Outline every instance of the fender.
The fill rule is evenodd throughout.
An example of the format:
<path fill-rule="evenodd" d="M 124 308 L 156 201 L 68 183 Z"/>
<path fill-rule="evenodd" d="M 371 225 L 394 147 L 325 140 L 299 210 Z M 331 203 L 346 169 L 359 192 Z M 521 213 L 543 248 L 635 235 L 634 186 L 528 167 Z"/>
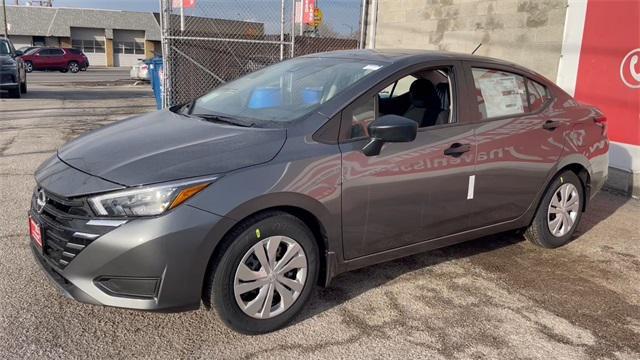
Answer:
<path fill-rule="evenodd" d="M 522 217 L 522 226 L 528 226 L 531 222 L 548 187 L 560 170 L 568 166 L 577 164 L 586 169 L 590 178 L 591 178 L 592 174 L 591 166 L 587 158 L 583 154 L 575 153 L 571 153 L 560 158 L 552 169 L 548 173 L 543 186 L 538 191 L 533 201 Z M 588 201 L 589 196 L 585 196 L 585 208 Z M 587 194 L 589 191 L 589 185 L 585 184 Z"/>

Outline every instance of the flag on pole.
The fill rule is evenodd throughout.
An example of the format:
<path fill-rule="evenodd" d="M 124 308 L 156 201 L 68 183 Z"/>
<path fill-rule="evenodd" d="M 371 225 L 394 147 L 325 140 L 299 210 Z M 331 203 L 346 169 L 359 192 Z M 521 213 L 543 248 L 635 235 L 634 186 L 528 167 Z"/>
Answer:
<path fill-rule="evenodd" d="M 192 8 L 195 6 L 196 0 L 173 0 L 172 2 L 172 6 L 175 8 Z"/>

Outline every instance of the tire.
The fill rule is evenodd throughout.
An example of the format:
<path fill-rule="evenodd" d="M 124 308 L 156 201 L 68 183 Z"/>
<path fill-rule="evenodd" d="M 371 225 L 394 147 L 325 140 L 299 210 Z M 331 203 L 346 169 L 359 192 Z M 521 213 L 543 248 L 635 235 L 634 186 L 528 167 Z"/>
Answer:
<path fill-rule="evenodd" d="M 16 87 L 9 89 L 9 97 L 14 98 L 20 98 L 21 96 L 20 86 L 16 86 Z"/>
<path fill-rule="evenodd" d="M 68 63 L 67 68 L 69 72 L 74 73 L 78 73 L 80 70 L 80 66 L 76 61 L 72 61 Z"/>
<path fill-rule="evenodd" d="M 31 73 L 33 70 L 33 65 L 31 61 L 26 61 L 25 64 L 25 70 L 27 73 Z"/>
<path fill-rule="evenodd" d="M 260 214 L 248 219 L 225 237 L 217 256 L 211 263 L 207 293 L 216 312 L 226 325 L 240 333 L 249 334 L 260 334 L 270 332 L 284 327 L 298 314 L 308 300 L 317 281 L 319 269 L 319 250 L 313 234 L 301 220 L 285 212 L 274 211 Z M 259 261 L 256 251 L 260 252 L 260 247 L 274 244 L 275 252 L 263 251 L 265 261 L 275 268 L 281 269 L 275 276 Z M 267 308 L 264 304 L 270 296 L 272 296 L 271 306 Z M 294 256 L 289 260 L 287 251 L 291 251 Z M 243 276 L 240 266 L 242 262 L 245 271 Z M 242 281 L 244 275 L 244 280 L 258 278 L 260 280 Z M 275 265 L 267 260 L 275 258 Z M 253 284 L 248 287 L 242 288 L 244 284 Z M 306 270 L 302 265 L 306 258 Z M 281 292 L 291 296 L 282 297 Z M 263 285 L 255 287 L 259 282 Z M 265 316 L 265 311 L 271 313 Z M 251 286 L 255 289 L 248 291 Z"/>
<path fill-rule="evenodd" d="M 571 239 L 581 219 L 585 193 L 582 183 L 575 173 L 571 171 L 564 171 L 556 176 L 547 189 L 534 218 L 531 224 L 524 233 L 525 238 L 534 244 L 541 247 L 548 248 L 556 248 L 567 244 Z"/>

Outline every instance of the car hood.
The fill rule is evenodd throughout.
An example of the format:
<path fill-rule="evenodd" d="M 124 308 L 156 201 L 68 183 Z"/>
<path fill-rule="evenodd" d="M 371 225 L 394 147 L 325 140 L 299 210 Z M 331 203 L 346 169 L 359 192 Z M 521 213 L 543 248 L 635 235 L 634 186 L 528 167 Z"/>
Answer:
<path fill-rule="evenodd" d="M 266 162 L 274 158 L 282 147 L 286 139 L 286 129 L 249 128 L 210 122 L 196 118 L 176 114 L 168 110 L 163 110 L 115 123 L 84 135 L 64 145 L 58 152 L 58 157 L 67 164 L 81 171 L 106 180 L 127 186 L 141 185 L 215 174 L 220 174 L 241 168 Z"/>

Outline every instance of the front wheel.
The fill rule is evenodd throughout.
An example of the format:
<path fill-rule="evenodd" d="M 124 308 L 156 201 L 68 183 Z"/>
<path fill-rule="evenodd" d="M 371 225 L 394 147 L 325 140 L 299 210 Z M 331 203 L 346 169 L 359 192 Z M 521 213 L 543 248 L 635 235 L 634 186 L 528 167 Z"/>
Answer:
<path fill-rule="evenodd" d="M 244 334 L 257 334 L 270 332 L 285 326 L 297 315 L 309 298 L 318 276 L 319 264 L 318 247 L 313 234 L 301 220 L 287 213 L 279 212 L 271 212 L 249 219 L 224 239 L 222 251 L 214 261 L 218 262 L 210 278 L 209 291 L 213 306 L 221 319 L 230 327 Z"/>
<path fill-rule="evenodd" d="M 67 68 L 69 72 L 74 73 L 78 73 L 80 70 L 80 66 L 77 62 L 73 61 L 72 61 L 68 64 Z"/>
<path fill-rule="evenodd" d="M 31 73 L 33 70 L 33 65 L 31 61 L 26 61 L 25 64 L 25 70 L 27 73 Z"/>
<path fill-rule="evenodd" d="M 555 248 L 567 244 L 570 240 L 578 225 L 582 215 L 582 208 L 585 200 L 583 186 L 580 180 L 574 172 L 570 171 L 564 171 L 555 178 L 549 186 L 536 213 L 533 222 L 525 232 L 525 238 L 539 246 L 547 248 Z"/>

